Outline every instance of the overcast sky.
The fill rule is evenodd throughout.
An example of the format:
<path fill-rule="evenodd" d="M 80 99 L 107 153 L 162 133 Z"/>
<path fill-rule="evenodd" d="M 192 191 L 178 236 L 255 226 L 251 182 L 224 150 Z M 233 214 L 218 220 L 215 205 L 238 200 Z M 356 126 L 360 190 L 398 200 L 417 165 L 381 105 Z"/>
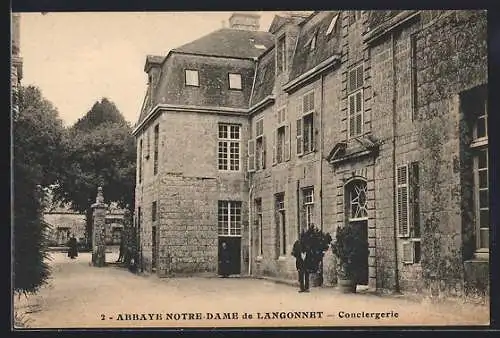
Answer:
<path fill-rule="evenodd" d="M 147 76 L 143 70 L 146 54 L 166 55 L 168 51 L 209 33 L 222 27 L 224 20 L 227 28 L 230 12 L 176 12 L 96 13 L 80 13 L 22 13 L 21 18 L 21 47 L 20 52 L 23 59 L 23 85 L 37 85 L 42 91 L 43 95 L 57 107 L 61 118 L 67 126 L 72 124 L 89 110 L 95 101 L 106 96 L 115 103 L 127 120 L 133 124 L 137 120 L 146 88 Z M 276 12 L 261 12 L 261 30 L 267 30 Z"/>

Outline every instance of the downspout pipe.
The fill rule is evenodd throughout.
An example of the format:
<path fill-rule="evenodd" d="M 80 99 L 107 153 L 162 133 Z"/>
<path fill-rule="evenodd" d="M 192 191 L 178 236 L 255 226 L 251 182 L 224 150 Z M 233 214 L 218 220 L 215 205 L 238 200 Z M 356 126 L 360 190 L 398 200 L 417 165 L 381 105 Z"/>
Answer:
<path fill-rule="evenodd" d="M 395 50 L 395 34 L 394 31 L 391 35 L 392 70 L 392 85 L 393 89 L 392 98 L 392 154 L 393 186 L 393 214 L 394 224 L 393 229 L 394 251 L 394 259 L 395 263 L 394 270 L 394 293 L 400 293 L 399 274 L 398 248 L 397 225 L 396 221 L 397 217 L 397 207 L 396 203 L 397 199 L 396 174 L 396 147 L 397 113 L 396 109 L 397 109 L 396 103 L 397 95 L 396 81 L 397 81 L 396 73 Z"/>
<path fill-rule="evenodd" d="M 249 247 L 248 251 L 249 255 L 248 264 L 248 275 L 250 276 L 252 272 L 251 268 L 252 266 L 252 241 L 253 223 L 253 219 L 252 196 L 254 187 L 252 181 L 249 191 L 248 204 L 249 220 L 249 224 L 248 228 L 249 230 L 248 243 Z"/>

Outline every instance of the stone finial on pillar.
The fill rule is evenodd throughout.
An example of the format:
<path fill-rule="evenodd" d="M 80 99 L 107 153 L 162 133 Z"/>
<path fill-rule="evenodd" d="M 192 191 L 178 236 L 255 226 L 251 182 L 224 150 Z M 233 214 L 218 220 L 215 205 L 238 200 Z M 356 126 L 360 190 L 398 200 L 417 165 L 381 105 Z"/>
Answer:
<path fill-rule="evenodd" d="M 92 205 L 93 213 L 93 222 L 92 245 L 93 249 L 92 258 L 92 262 L 93 266 L 101 267 L 105 265 L 105 253 L 106 249 L 105 240 L 105 222 L 106 206 L 104 203 L 103 191 L 102 187 L 98 187 L 96 202 Z"/>

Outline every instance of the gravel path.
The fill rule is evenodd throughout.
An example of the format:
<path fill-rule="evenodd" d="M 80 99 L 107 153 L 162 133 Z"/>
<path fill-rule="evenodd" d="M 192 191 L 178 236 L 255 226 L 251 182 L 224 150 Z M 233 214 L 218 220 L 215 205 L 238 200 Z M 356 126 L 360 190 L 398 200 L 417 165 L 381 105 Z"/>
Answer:
<path fill-rule="evenodd" d="M 15 299 L 15 310 L 29 319 L 28 325 L 33 328 L 145 327 L 172 327 L 285 326 L 366 326 L 423 325 L 489 325 L 489 307 L 469 304 L 417 302 L 403 297 L 378 296 L 366 294 L 342 294 L 331 288 L 313 288 L 310 293 L 298 293 L 295 287 L 264 280 L 245 278 L 230 278 L 224 279 L 212 277 L 166 278 L 161 279 L 154 276 L 139 276 L 116 266 L 96 268 L 90 266 L 90 253 L 81 253 L 77 260 L 71 260 L 62 253 L 53 253 L 51 263 L 53 274 L 50 283 L 35 296 L 28 298 Z M 116 260 L 117 253 L 108 254 L 108 261 Z"/>

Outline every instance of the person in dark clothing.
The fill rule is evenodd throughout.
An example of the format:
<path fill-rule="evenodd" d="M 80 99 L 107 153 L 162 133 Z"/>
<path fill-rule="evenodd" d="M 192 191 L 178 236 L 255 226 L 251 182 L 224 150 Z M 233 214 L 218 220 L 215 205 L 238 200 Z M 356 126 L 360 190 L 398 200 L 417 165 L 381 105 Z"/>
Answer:
<path fill-rule="evenodd" d="M 68 246 L 69 248 L 68 253 L 68 257 L 72 258 L 70 259 L 75 259 L 78 255 L 77 241 L 73 234 L 69 241 Z"/>
<path fill-rule="evenodd" d="M 299 292 L 309 292 L 309 276 L 308 263 L 309 259 L 308 254 L 309 254 L 307 249 L 298 239 L 294 244 L 292 251 L 292 255 L 296 258 L 296 268 L 298 272 L 298 275 L 300 287 Z"/>
<path fill-rule="evenodd" d="M 219 255 L 220 273 L 224 279 L 225 278 L 229 276 L 230 259 L 230 255 L 229 251 L 225 242 L 222 242 L 221 246 L 220 257 Z"/>
<path fill-rule="evenodd" d="M 122 231 L 121 235 L 119 253 L 119 258 L 118 256 L 117 262 L 124 262 L 126 246 L 124 233 Z"/>

